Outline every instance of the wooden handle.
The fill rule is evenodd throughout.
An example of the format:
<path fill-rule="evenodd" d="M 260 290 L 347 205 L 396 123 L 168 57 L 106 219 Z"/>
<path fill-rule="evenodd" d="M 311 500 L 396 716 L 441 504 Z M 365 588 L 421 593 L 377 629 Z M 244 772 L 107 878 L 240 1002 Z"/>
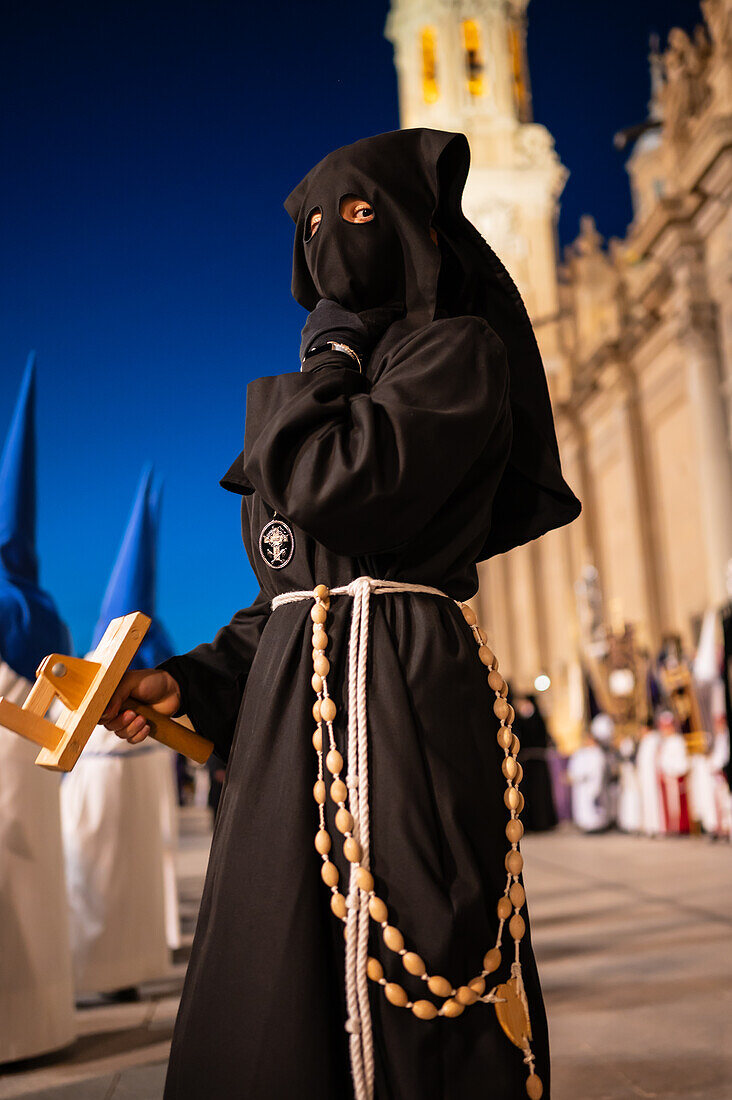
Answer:
<path fill-rule="evenodd" d="M 151 728 L 151 735 L 155 740 L 180 753 L 200 764 L 205 764 L 213 750 L 213 744 L 175 720 L 162 714 L 153 708 L 133 699 L 127 699 L 120 710 L 130 709 L 147 720 Z"/>

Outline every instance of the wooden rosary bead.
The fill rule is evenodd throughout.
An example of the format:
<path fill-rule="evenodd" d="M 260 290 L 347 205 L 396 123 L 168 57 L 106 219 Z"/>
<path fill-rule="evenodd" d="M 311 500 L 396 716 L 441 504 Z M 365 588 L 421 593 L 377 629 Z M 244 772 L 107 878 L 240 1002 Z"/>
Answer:
<path fill-rule="evenodd" d="M 366 893 L 370 893 L 374 888 L 374 879 L 370 872 L 364 868 L 359 868 L 356 874 L 356 881 L 359 888 Z"/>
<path fill-rule="evenodd" d="M 335 824 L 339 832 L 344 833 L 351 832 L 354 826 L 354 819 L 350 812 L 344 808 L 339 808 L 335 816 Z"/>
<path fill-rule="evenodd" d="M 322 692 L 323 688 L 323 681 L 320 675 L 314 673 L 311 678 L 311 685 L 314 691 L 318 693 Z"/>
<path fill-rule="evenodd" d="M 317 723 L 321 722 L 321 700 L 316 700 L 313 705 L 312 710 L 312 714 L 314 719 Z"/>
<path fill-rule="evenodd" d="M 438 1014 L 438 1009 L 433 1003 L 427 1000 L 417 1000 L 412 1006 L 412 1011 L 415 1016 L 422 1020 L 430 1020 L 435 1018 Z"/>
<path fill-rule="evenodd" d="M 346 916 L 347 910 L 345 896 L 338 892 L 334 892 L 331 898 L 330 906 L 335 916 L 342 919 Z"/>
<path fill-rule="evenodd" d="M 424 962 L 420 956 L 413 952 L 407 952 L 402 957 L 402 963 L 407 972 L 415 976 L 420 977 L 426 972 L 426 968 Z"/>
<path fill-rule="evenodd" d="M 390 982 L 386 984 L 384 988 L 385 996 L 390 1003 L 398 1007 L 405 1007 L 409 999 L 405 990 L 397 983 Z"/>
<path fill-rule="evenodd" d="M 384 942 L 389 949 L 396 953 L 402 950 L 404 946 L 404 941 L 401 932 L 394 926 L 389 925 L 383 931 L 383 938 Z"/>
<path fill-rule="evenodd" d="M 507 920 L 511 915 L 513 908 L 511 901 L 507 896 L 502 896 L 497 903 L 497 914 L 500 920 Z"/>
<path fill-rule="evenodd" d="M 517 787 L 521 782 L 523 778 L 523 769 L 521 764 L 516 760 L 516 764 L 517 770 L 516 777 L 514 782 Z"/>
<path fill-rule="evenodd" d="M 338 778 L 333 780 L 330 787 L 330 794 L 333 801 L 337 803 L 345 802 L 348 794 L 347 786 L 344 781 Z"/>
<path fill-rule="evenodd" d="M 458 988 L 455 997 L 458 1002 L 464 1006 L 469 1006 L 473 1004 L 477 1001 L 478 997 L 477 993 L 471 988 L 468 986 L 463 985 Z"/>
<path fill-rule="evenodd" d="M 324 600 L 329 597 L 329 589 L 326 585 L 322 584 L 318 584 L 314 589 L 314 596 L 320 599 Z"/>
<path fill-rule="evenodd" d="M 322 737 L 322 730 L 319 728 L 314 731 L 312 739 L 313 746 L 317 752 L 322 751 L 323 744 Z"/>
<path fill-rule="evenodd" d="M 319 780 L 314 784 L 313 791 L 314 799 L 319 804 L 325 803 L 326 793 L 325 781 Z"/>
<path fill-rule="evenodd" d="M 517 913 L 511 919 L 509 923 L 509 931 L 514 940 L 521 940 L 525 933 L 525 923 L 521 915 Z"/>
<path fill-rule="evenodd" d="M 508 728 L 501 727 L 497 734 L 497 739 L 499 746 L 505 750 L 510 751 L 514 738 L 514 736 Z"/>
<path fill-rule="evenodd" d="M 477 618 L 475 613 L 471 607 L 467 605 L 464 605 L 460 608 L 467 624 L 472 627 L 477 624 Z"/>
<path fill-rule="evenodd" d="M 331 861 L 327 860 L 323 862 L 321 869 L 321 876 L 325 884 L 330 887 L 338 885 L 339 879 L 339 873 L 337 867 Z"/>
<path fill-rule="evenodd" d="M 499 720 L 504 721 L 507 719 L 510 712 L 510 705 L 504 698 L 500 697 L 495 700 L 493 707 L 494 713 Z"/>
<path fill-rule="evenodd" d="M 492 668 L 494 663 L 495 657 L 492 651 L 488 646 L 483 644 L 478 648 L 478 655 L 482 664 L 487 667 Z"/>
<path fill-rule="evenodd" d="M 323 624 L 327 618 L 327 611 L 323 606 L 316 604 L 311 608 L 310 615 L 311 618 L 314 623 Z"/>
<path fill-rule="evenodd" d="M 314 658 L 313 663 L 314 671 L 321 677 L 327 676 L 330 670 L 330 661 L 322 654 L 317 654 Z"/>
<path fill-rule="evenodd" d="M 543 1096 L 543 1083 L 537 1074 L 531 1074 L 526 1081 L 526 1091 L 530 1100 L 540 1100 Z"/>
<path fill-rule="evenodd" d="M 520 820 L 514 818 L 507 823 L 505 831 L 507 838 L 511 844 L 520 842 L 524 834 L 524 827 Z"/>
<path fill-rule="evenodd" d="M 524 904 L 526 899 L 525 890 L 521 883 L 515 881 L 511 886 L 509 892 L 509 897 L 514 907 L 520 909 Z"/>
<path fill-rule="evenodd" d="M 520 814 L 524 810 L 525 802 L 523 794 L 519 791 L 517 791 L 518 797 L 518 803 L 516 807 L 516 812 Z"/>
<path fill-rule="evenodd" d="M 316 833 L 315 842 L 315 847 L 319 854 L 325 855 L 331 850 L 331 840 L 327 830 L 321 829 Z"/>
<path fill-rule="evenodd" d="M 349 862 L 354 863 L 360 862 L 362 855 L 361 845 L 352 837 L 347 837 L 343 846 L 343 852 L 345 857 Z"/>
<path fill-rule="evenodd" d="M 518 737 L 514 734 L 512 734 L 512 741 L 511 746 L 509 750 L 512 756 L 517 756 L 520 750 L 520 741 Z"/>
<path fill-rule="evenodd" d="M 508 787 L 504 793 L 504 803 L 508 809 L 514 811 L 518 810 L 520 802 L 520 792 L 514 787 Z"/>
<path fill-rule="evenodd" d="M 441 997 L 449 997 L 452 993 L 452 984 L 445 978 L 439 975 L 435 975 L 430 977 L 427 983 L 428 989 L 435 995 Z"/>
<path fill-rule="evenodd" d="M 370 898 L 368 907 L 370 915 L 379 925 L 388 919 L 388 909 L 385 903 L 379 898 L 375 896 Z"/>
<path fill-rule="evenodd" d="M 520 852 L 512 849 L 507 854 L 505 858 L 505 866 L 507 871 L 511 874 L 516 876 L 520 874 L 523 868 L 523 858 Z"/>
<path fill-rule="evenodd" d="M 318 651 L 327 649 L 328 640 L 328 636 L 325 630 L 322 627 L 318 626 L 313 630 L 313 649 Z"/>
<path fill-rule="evenodd" d="M 384 974 L 382 964 L 376 959 L 370 956 L 367 961 L 367 974 L 370 979 L 377 982 L 381 980 Z"/>
<path fill-rule="evenodd" d="M 473 979 L 468 983 L 471 990 L 476 993 L 476 996 L 481 997 L 484 993 L 486 984 L 484 978 L 479 976 Z"/>
<path fill-rule="evenodd" d="M 332 749 L 327 753 L 325 761 L 327 769 L 330 773 L 335 775 L 341 771 L 343 767 L 343 758 L 340 752 L 336 749 Z"/>
<path fill-rule="evenodd" d="M 510 780 L 514 780 L 518 770 L 518 763 L 513 757 L 509 756 L 504 758 L 501 766 L 504 777 Z"/>
<path fill-rule="evenodd" d="M 449 1018 L 454 1018 L 460 1015 L 464 1012 L 464 1005 L 454 999 L 450 998 L 444 1002 L 441 1010 L 443 1015 Z"/>
<path fill-rule="evenodd" d="M 499 693 L 504 689 L 505 682 L 501 674 L 496 670 L 492 670 L 488 675 L 488 683 L 491 689 Z"/>
<path fill-rule="evenodd" d="M 328 697 L 321 701 L 320 711 L 323 719 L 327 722 L 332 722 L 336 714 L 336 706 L 332 698 Z"/>
<path fill-rule="evenodd" d="M 494 947 L 485 954 L 483 961 L 483 970 L 488 973 L 491 973 L 498 969 L 501 964 L 501 952 L 498 947 Z"/>

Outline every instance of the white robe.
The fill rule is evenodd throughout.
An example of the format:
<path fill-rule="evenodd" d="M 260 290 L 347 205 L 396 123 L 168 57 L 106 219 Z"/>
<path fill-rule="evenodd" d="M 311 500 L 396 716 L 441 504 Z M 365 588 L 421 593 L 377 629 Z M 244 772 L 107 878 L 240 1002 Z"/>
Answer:
<path fill-rule="evenodd" d="M 569 760 L 568 775 L 571 785 L 572 816 L 575 823 L 582 831 L 589 832 L 606 828 L 610 822 L 607 782 L 607 762 L 605 752 L 597 745 L 586 745 L 577 749 Z"/>
<path fill-rule="evenodd" d="M 619 829 L 628 833 L 634 833 L 639 831 L 641 826 L 641 799 L 638 772 L 634 755 L 636 748 L 636 743 L 632 737 L 626 736 L 621 741 L 619 747 L 619 789 L 617 811 L 617 820 Z"/>
<path fill-rule="evenodd" d="M 722 771 L 729 756 L 729 736 L 726 730 L 714 736 L 706 753 L 693 753 L 689 759 L 689 797 L 693 819 L 700 822 L 705 833 L 718 836 L 730 835 L 730 794 L 728 785 Z"/>
<path fill-rule="evenodd" d="M 0 726 L 0 1063 L 48 1053 L 72 1043 L 76 1036 L 71 961 L 59 805 L 59 775 L 33 765 L 39 747 Z M 0 694 L 21 706 L 32 685 L 0 660 Z"/>
<path fill-rule="evenodd" d="M 663 834 L 665 830 L 659 771 L 659 753 L 661 742 L 661 734 L 655 730 L 650 730 L 641 737 L 636 756 L 636 766 L 638 778 L 640 801 L 640 828 L 642 833 L 648 836 L 657 836 Z"/>
<path fill-rule="evenodd" d="M 685 778 L 689 771 L 689 754 L 684 736 L 676 731 L 662 736 L 658 756 L 658 762 L 661 781 L 665 794 L 668 816 L 667 832 L 676 833 L 681 830 L 684 815 L 683 802 L 684 793 L 686 793 L 688 802 L 688 782 Z"/>
<path fill-rule="evenodd" d="M 176 804 L 172 753 L 149 738 L 139 747 L 130 744 L 98 725 L 73 770 L 64 778 L 61 795 L 63 835 L 70 914 L 75 986 L 77 992 L 108 992 L 167 977 L 170 972 L 169 940 L 176 947 L 180 937 L 173 855 L 175 840 Z"/>

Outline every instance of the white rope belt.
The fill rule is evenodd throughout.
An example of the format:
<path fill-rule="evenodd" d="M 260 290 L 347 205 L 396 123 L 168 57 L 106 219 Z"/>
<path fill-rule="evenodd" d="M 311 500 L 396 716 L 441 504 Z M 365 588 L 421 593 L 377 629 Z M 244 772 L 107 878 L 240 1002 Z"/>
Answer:
<path fill-rule="evenodd" d="M 391 592 L 412 592 L 436 595 L 451 599 L 446 593 L 432 586 L 384 580 L 361 576 L 347 584 L 329 590 L 331 596 L 348 595 L 353 598 L 348 657 L 348 738 L 347 747 L 349 808 L 354 820 L 353 835 L 361 846 L 360 867 L 368 869 L 370 865 L 369 849 L 370 837 L 368 790 L 368 747 L 366 689 L 370 595 Z M 346 995 L 351 1066 L 356 1100 L 372 1100 L 374 1085 L 374 1058 L 367 971 L 369 927 L 368 896 L 364 893 L 359 896 L 355 864 L 352 863 L 349 881 L 346 954 Z M 279 594 L 270 601 L 272 610 L 284 604 L 315 598 L 315 590 L 299 590 Z"/>

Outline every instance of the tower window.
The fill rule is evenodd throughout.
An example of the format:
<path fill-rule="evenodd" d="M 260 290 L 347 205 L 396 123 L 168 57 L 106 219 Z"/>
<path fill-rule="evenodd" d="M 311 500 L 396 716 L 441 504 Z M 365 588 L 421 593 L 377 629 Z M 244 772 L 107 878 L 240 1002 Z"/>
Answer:
<path fill-rule="evenodd" d="M 422 79 L 423 97 L 425 102 L 430 103 L 435 102 L 439 96 L 439 90 L 437 80 L 437 65 L 436 58 L 437 38 L 435 29 L 431 27 L 424 27 L 421 32 Z"/>
<path fill-rule="evenodd" d="M 471 96 L 477 97 L 483 95 L 484 88 L 483 79 L 484 68 L 481 51 L 480 32 L 478 25 L 474 20 L 463 20 L 462 25 L 462 31 L 468 89 Z"/>

